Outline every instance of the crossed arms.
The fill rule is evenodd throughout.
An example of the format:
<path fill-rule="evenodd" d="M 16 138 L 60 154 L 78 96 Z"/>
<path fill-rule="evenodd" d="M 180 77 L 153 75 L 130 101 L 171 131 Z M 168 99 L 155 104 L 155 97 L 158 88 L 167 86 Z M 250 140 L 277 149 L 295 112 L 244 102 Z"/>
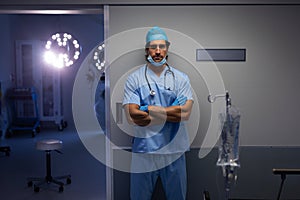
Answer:
<path fill-rule="evenodd" d="M 193 100 L 188 100 L 182 105 L 172 105 L 168 107 L 164 107 L 153 105 L 151 105 L 147 106 L 147 111 L 140 110 L 140 106 L 136 104 L 127 104 L 124 106 L 127 119 L 130 124 L 135 124 L 139 126 L 146 126 L 150 124 L 161 124 L 167 122 L 165 121 L 172 122 L 176 122 L 185 121 L 189 119 L 191 112 L 193 104 Z"/>

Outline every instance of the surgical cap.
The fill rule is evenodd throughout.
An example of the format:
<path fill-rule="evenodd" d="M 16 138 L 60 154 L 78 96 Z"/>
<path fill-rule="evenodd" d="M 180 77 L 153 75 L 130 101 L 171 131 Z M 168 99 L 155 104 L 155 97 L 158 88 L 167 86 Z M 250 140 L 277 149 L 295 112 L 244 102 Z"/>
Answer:
<path fill-rule="evenodd" d="M 163 30 L 159 27 L 156 26 L 154 27 L 148 31 L 147 35 L 146 36 L 146 43 L 148 43 L 154 40 L 164 40 L 168 42 L 168 39 L 166 34 L 164 30 Z"/>

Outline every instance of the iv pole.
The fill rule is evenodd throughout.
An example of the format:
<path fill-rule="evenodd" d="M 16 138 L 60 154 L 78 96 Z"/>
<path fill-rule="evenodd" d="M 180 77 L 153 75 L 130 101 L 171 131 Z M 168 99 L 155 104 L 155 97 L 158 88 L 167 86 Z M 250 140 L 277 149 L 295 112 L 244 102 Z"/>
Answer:
<path fill-rule="evenodd" d="M 229 92 L 227 91 L 226 90 L 226 94 L 216 95 L 215 96 L 209 95 L 207 100 L 211 103 L 215 102 L 216 99 L 221 97 L 225 97 L 226 105 L 226 115 L 221 119 L 225 121 L 224 122 L 222 129 L 221 140 L 222 144 L 221 142 L 219 149 L 219 158 L 217 164 L 217 165 L 222 167 L 223 175 L 225 179 L 224 178 L 225 190 L 225 199 L 227 200 L 229 199 L 230 187 L 231 180 L 237 180 L 237 175 L 233 173 L 235 172 L 235 168 L 241 166 L 237 162 L 238 160 L 236 152 L 234 152 L 234 148 L 237 144 L 238 146 L 237 140 L 235 140 L 238 136 L 238 132 L 237 130 L 233 131 L 227 126 L 232 124 L 232 120 L 230 116 L 229 112 L 231 108 L 231 100 L 229 96 Z M 234 144 L 231 144 L 229 140 L 228 140 L 231 136 L 233 138 Z M 228 155 L 234 153 L 234 159 L 232 159 L 232 155 Z M 228 132 L 228 127 L 231 130 L 229 131 Z M 231 134 L 232 132 L 233 136 Z"/>

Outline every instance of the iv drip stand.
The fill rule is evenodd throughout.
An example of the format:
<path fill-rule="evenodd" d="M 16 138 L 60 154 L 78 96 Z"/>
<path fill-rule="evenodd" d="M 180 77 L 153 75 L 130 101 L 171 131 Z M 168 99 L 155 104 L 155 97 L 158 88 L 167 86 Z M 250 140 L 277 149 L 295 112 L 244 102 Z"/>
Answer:
<path fill-rule="evenodd" d="M 231 104 L 231 100 L 229 96 L 229 92 L 227 91 L 226 90 L 226 94 L 221 94 L 213 96 L 210 94 L 208 96 L 208 100 L 210 103 L 214 103 L 215 102 L 217 98 L 224 97 L 226 98 L 226 104 L 227 108 L 229 106 L 230 108 Z"/>
<path fill-rule="evenodd" d="M 230 181 L 233 177 L 232 178 L 234 171 L 234 166 L 228 165 L 224 166 L 222 166 L 223 170 L 223 174 L 225 177 L 224 183 L 225 189 L 225 200 L 227 200 L 229 199 L 230 187 Z M 229 97 L 229 93 L 227 90 L 225 94 L 221 94 L 213 96 L 211 94 L 208 96 L 208 100 L 210 103 L 214 103 L 215 102 L 217 98 L 224 97 L 225 97 L 226 103 L 226 118 L 228 113 L 230 106 L 231 108 L 231 98 Z"/>

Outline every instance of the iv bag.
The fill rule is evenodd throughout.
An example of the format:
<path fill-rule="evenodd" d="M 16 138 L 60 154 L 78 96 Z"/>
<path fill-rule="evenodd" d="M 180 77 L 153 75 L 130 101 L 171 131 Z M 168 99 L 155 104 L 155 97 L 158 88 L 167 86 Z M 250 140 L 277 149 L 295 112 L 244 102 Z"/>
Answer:
<path fill-rule="evenodd" d="M 227 106 L 227 112 L 224 114 L 220 114 L 220 119 L 223 125 L 221 134 L 219 142 L 219 155 L 217 163 L 217 166 L 223 166 L 240 167 L 239 158 L 239 133 L 240 117 L 240 113 L 237 108 L 233 106 L 229 106 L 228 108 Z"/>

